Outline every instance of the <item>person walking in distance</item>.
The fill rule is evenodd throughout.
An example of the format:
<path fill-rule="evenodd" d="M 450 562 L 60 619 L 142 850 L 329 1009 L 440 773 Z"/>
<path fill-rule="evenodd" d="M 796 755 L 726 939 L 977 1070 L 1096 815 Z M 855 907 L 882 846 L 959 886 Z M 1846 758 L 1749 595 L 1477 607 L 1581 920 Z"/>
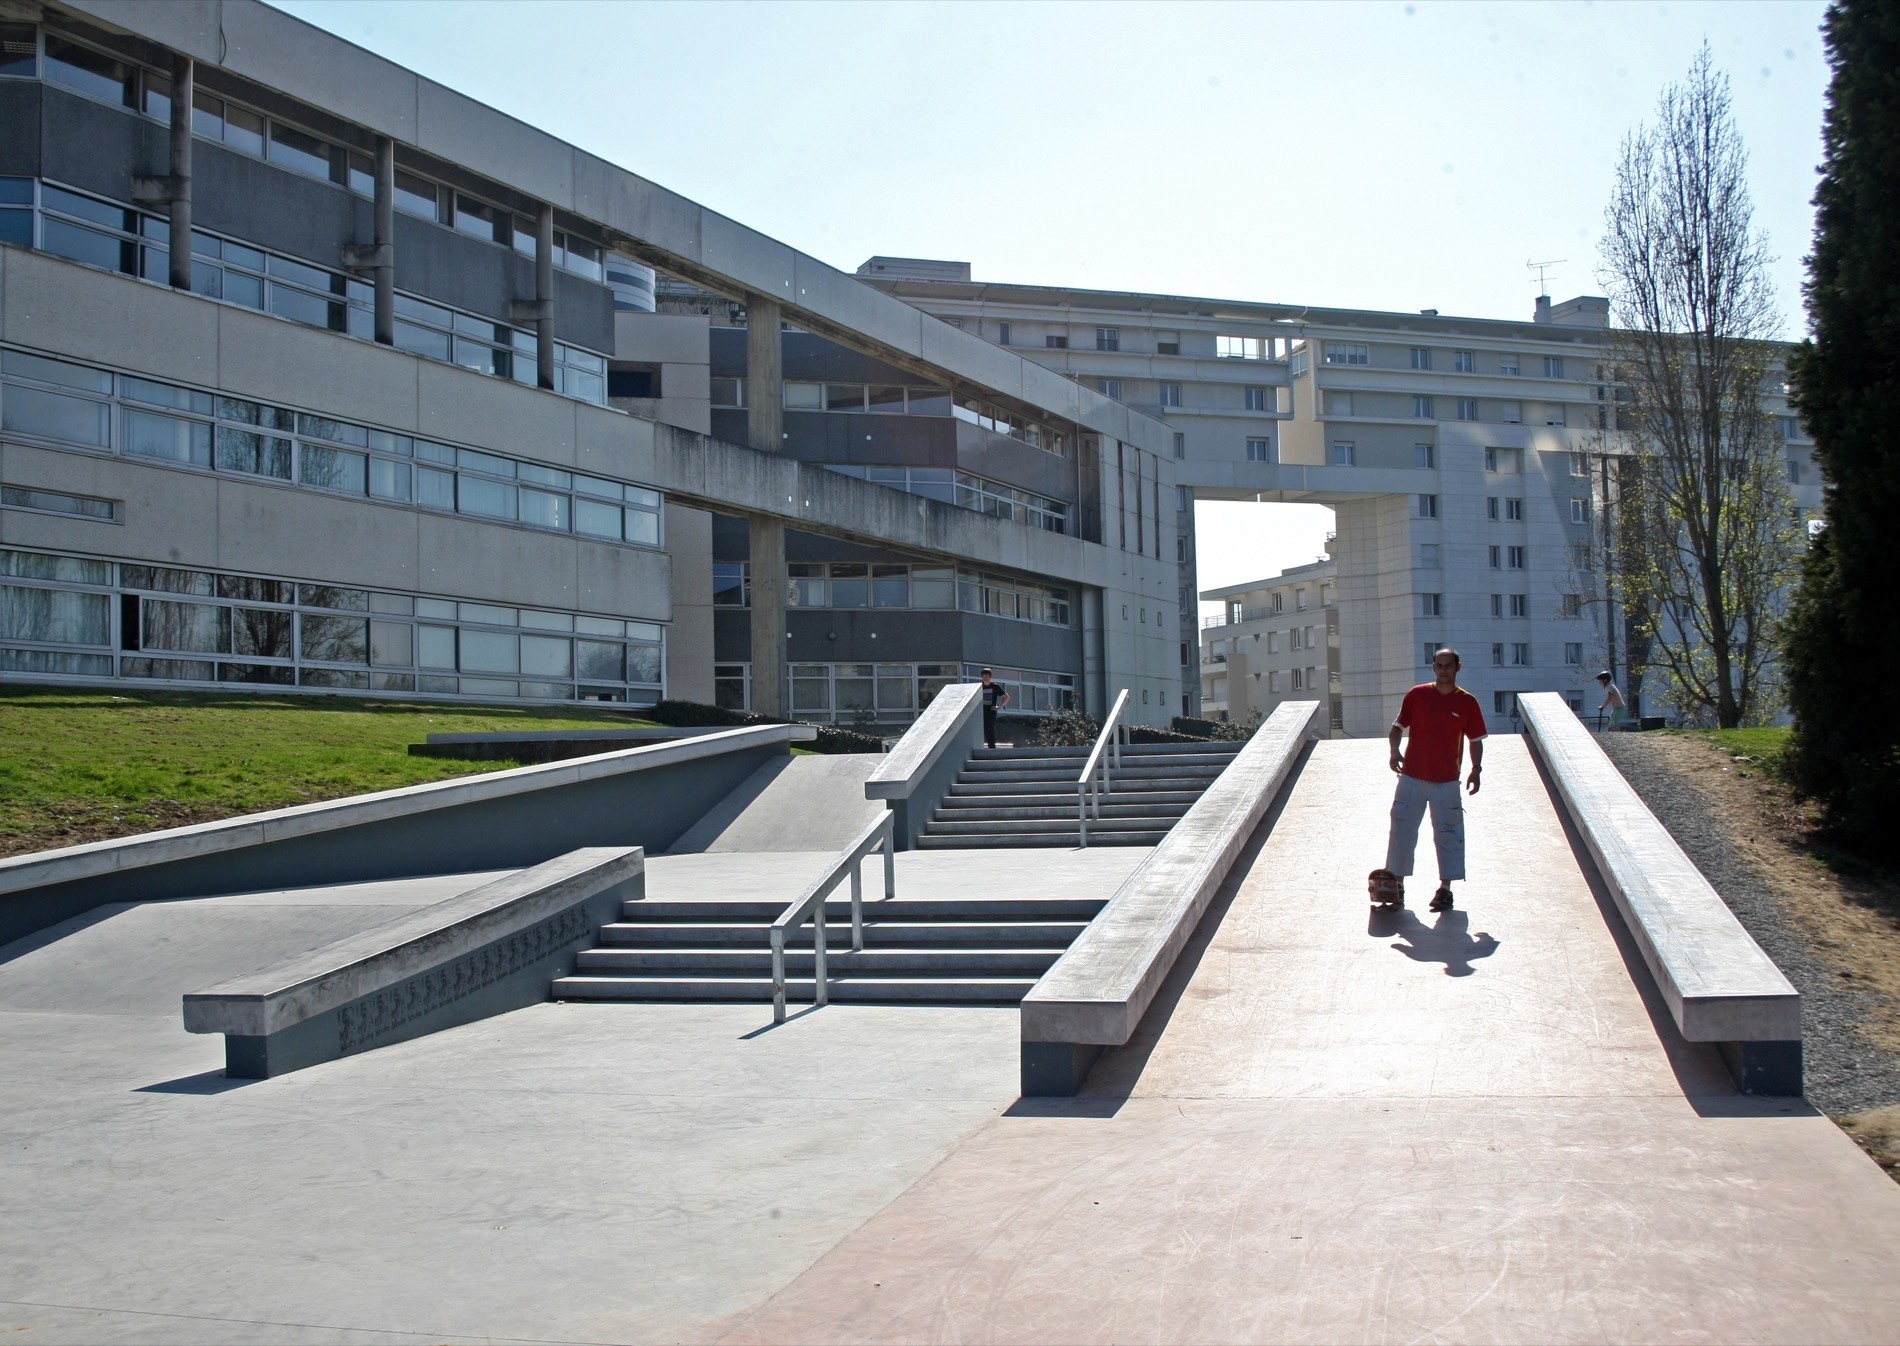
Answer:
<path fill-rule="evenodd" d="M 1604 697 L 1598 708 L 1598 714 L 1600 718 L 1606 709 L 1609 711 L 1608 730 L 1619 730 L 1624 722 L 1625 706 L 1623 695 L 1614 682 L 1610 671 L 1606 670 L 1595 676 L 1604 691 Z"/>
<path fill-rule="evenodd" d="M 981 697 L 984 740 L 990 749 L 996 749 L 996 727 L 998 710 L 1009 702 L 1009 693 L 993 680 L 993 669 L 986 667 L 981 670 Z"/>
<path fill-rule="evenodd" d="M 1429 906 L 1432 911 L 1447 911 L 1453 906 L 1452 883 L 1466 878 L 1463 815 L 1459 778 L 1465 742 L 1470 743 L 1471 765 L 1464 789 L 1475 796 L 1480 787 L 1485 724 L 1478 701 L 1456 683 L 1462 660 L 1454 649 L 1439 649 L 1431 660 L 1435 680 L 1411 687 L 1389 732 L 1389 768 L 1400 776 L 1390 814 L 1391 823 L 1385 867 L 1371 876 L 1375 894 L 1383 882 L 1396 888 L 1402 902 L 1402 880 L 1413 872 L 1418 830 L 1427 808 L 1431 815 L 1440 884 Z M 1403 752 L 1400 740 L 1409 733 Z"/>

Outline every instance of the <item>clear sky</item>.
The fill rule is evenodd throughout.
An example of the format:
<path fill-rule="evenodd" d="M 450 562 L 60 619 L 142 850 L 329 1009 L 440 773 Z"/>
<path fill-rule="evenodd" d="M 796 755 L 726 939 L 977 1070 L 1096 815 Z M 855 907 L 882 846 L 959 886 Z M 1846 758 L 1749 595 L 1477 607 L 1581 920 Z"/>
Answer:
<path fill-rule="evenodd" d="M 718 3 L 620 3 L 598 0 L 274 0 L 281 8 L 572 142 L 847 271 L 876 253 L 969 260 L 978 279 L 1501 318 L 1528 318 L 1538 287 L 1525 262 L 1547 260 L 1553 297 L 1599 292 L 1595 247 L 1619 145 L 1706 41 L 1731 82 L 1737 120 L 1749 150 L 1757 225 L 1769 234 L 1786 335 L 1806 330 L 1800 295 L 1827 77 L 1817 0 L 1705 3 L 1568 0 L 1455 4 L 1416 0 L 1309 3 Z M 1201 585 L 1237 583 L 1314 558 L 1330 515 L 1314 507 L 1201 507 Z"/>

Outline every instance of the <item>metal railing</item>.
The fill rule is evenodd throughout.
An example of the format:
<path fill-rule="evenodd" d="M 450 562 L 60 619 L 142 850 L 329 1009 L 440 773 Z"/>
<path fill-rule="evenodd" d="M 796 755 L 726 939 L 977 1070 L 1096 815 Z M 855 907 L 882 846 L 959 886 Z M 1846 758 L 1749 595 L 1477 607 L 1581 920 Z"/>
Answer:
<path fill-rule="evenodd" d="M 1079 843 L 1083 849 L 1088 845 L 1088 823 L 1092 812 L 1099 820 L 1101 795 L 1112 789 L 1112 770 L 1120 768 L 1120 748 L 1127 729 L 1119 722 L 1129 697 L 1129 689 L 1123 688 L 1116 698 L 1084 767 L 1077 779 L 1078 801 Z M 1101 779 L 1098 792 L 1096 778 L 1099 764 Z"/>
<path fill-rule="evenodd" d="M 894 898 L 894 814 L 888 810 L 856 835 L 826 869 L 775 921 L 770 929 L 774 1024 L 786 1021 L 785 943 L 787 931 L 801 925 L 809 917 L 813 924 L 815 1005 L 828 1005 L 825 899 L 848 874 L 851 886 L 852 950 L 863 951 L 861 861 L 874 850 L 882 850 L 884 857 L 884 899 Z"/>

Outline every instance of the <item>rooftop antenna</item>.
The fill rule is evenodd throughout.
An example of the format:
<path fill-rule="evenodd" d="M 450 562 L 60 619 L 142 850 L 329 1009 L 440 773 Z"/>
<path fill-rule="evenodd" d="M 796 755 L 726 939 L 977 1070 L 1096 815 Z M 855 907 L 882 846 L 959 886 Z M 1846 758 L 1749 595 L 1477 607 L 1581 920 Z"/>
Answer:
<path fill-rule="evenodd" d="M 1545 261 L 1537 262 L 1527 260 L 1527 270 L 1533 270 L 1537 272 L 1537 281 L 1541 296 L 1547 298 L 1549 294 L 1546 274 L 1549 269 L 1567 261 L 1567 259 L 1553 259 Z"/>

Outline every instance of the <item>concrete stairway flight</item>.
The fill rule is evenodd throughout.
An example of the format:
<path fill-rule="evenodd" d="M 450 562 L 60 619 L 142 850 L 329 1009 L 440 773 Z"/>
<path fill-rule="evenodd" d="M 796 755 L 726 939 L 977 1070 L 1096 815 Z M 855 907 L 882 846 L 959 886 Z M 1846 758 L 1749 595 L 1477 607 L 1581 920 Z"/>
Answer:
<path fill-rule="evenodd" d="M 1078 844 L 1076 780 L 1088 758 L 1086 748 L 1002 747 L 976 750 L 926 824 L 916 845 L 921 848 L 1072 847 Z M 1089 845 L 1156 845 L 1245 745 L 1239 742 L 1125 745 L 1099 818 L 1090 818 Z"/>
<path fill-rule="evenodd" d="M 897 899 L 864 902 L 864 950 L 851 951 L 849 899 L 826 901 L 829 994 L 833 1002 L 1016 1005 L 1105 904 L 1104 899 Z M 785 907 L 780 901 L 626 901 L 622 920 L 602 927 L 600 945 L 578 955 L 576 974 L 555 980 L 553 994 L 558 1000 L 707 1001 L 769 1001 L 772 995 L 769 927 Z M 786 955 L 787 999 L 807 1003 L 814 999 L 812 927 L 807 923 L 789 936 Z"/>

